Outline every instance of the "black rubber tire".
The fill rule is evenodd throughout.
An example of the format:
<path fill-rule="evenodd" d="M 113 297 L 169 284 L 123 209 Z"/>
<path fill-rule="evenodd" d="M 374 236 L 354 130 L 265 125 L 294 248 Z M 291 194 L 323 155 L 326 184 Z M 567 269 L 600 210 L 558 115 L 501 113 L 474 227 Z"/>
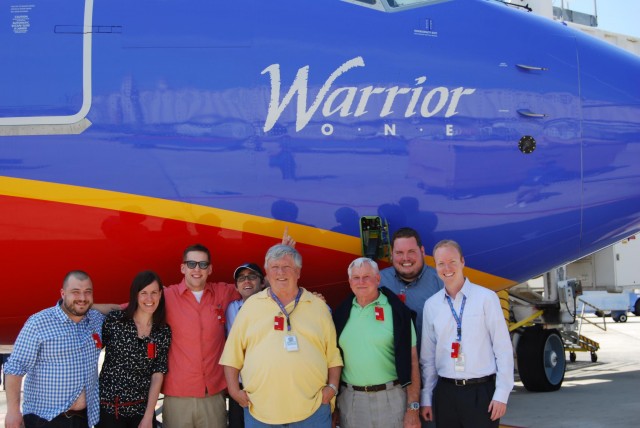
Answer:
<path fill-rule="evenodd" d="M 577 358 L 577 356 L 575 352 L 570 352 L 569 357 L 570 355 L 570 362 L 576 362 Z"/>
<path fill-rule="evenodd" d="M 634 307 L 634 313 L 636 316 L 640 316 L 640 298 L 637 300 L 636 301 Z"/>
<path fill-rule="evenodd" d="M 566 359 L 563 342 L 558 330 L 554 329 L 546 330 L 539 326 L 525 328 L 519 340 L 516 351 L 520 379 L 527 390 L 534 392 L 546 392 L 558 390 L 561 386 L 564 378 L 566 367 Z"/>
<path fill-rule="evenodd" d="M 620 314 L 618 317 L 618 321 L 622 323 L 625 323 L 627 320 L 628 319 L 627 314 Z"/>
<path fill-rule="evenodd" d="M 591 355 L 591 360 L 593 363 L 597 362 L 597 360 L 598 358 L 596 353 L 594 352 L 592 352 Z"/>

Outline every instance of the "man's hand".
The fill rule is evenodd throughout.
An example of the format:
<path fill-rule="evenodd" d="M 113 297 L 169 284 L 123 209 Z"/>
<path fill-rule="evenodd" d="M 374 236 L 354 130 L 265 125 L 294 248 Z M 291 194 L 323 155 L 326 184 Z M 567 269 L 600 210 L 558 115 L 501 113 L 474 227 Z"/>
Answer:
<path fill-rule="evenodd" d="M 150 412 L 146 412 L 139 424 L 137 428 L 152 428 L 153 426 L 153 419 L 155 418 L 155 414 L 151 414 Z"/>
<path fill-rule="evenodd" d="M 323 294 L 313 291 L 312 294 L 317 297 L 321 300 L 326 304 L 326 299 Z"/>
<path fill-rule="evenodd" d="M 19 412 L 13 412 L 7 409 L 7 413 L 5 419 L 5 427 L 8 428 L 23 428 L 24 426 L 22 414 L 18 411 Z"/>
<path fill-rule="evenodd" d="M 337 406 L 332 414 L 332 428 L 337 428 L 335 427 L 340 426 L 340 412 Z"/>
<path fill-rule="evenodd" d="M 285 245 L 295 248 L 296 242 L 288 233 L 288 226 L 286 226 L 283 235 L 282 244 Z"/>
<path fill-rule="evenodd" d="M 322 403 L 325 404 L 329 404 L 332 398 L 336 396 L 335 392 L 332 388 L 327 385 L 322 390 Z"/>
<path fill-rule="evenodd" d="M 421 424 L 419 416 L 419 411 L 417 410 L 408 410 L 410 409 L 406 410 L 403 422 L 403 427 L 406 428 L 420 428 Z"/>
<path fill-rule="evenodd" d="M 425 421 L 432 421 L 433 419 L 433 411 L 431 406 L 424 406 L 420 408 L 420 412 L 422 417 Z"/>
<path fill-rule="evenodd" d="M 250 400 L 246 391 L 242 390 L 238 390 L 233 393 L 229 390 L 229 394 L 241 407 L 245 408 L 250 404 Z"/>
<path fill-rule="evenodd" d="M 488 408 L 488 412 L 492 415 L 490 417 L 492 421 L 495 421 L 505 415 L 507 405 L 504 403 L 494 400 L 492 400 Z"/>

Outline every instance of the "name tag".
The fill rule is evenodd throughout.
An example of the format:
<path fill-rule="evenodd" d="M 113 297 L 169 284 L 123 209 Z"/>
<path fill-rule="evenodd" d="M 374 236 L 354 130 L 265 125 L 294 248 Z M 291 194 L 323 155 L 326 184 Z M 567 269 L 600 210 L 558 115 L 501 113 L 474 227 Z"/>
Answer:
<path fill-rule="evenodd" d="M 299 350 L 298 345 L 297 339 L 295 336 L 291 335 L 286 335 L 284 341 L 284 345 L 285 349 L 289 352 L 294 352 Z"/>
<path fill-rule="evenodd" d="M 282 331 L 284 328 L 284 317 L 280 316 L 275 316 L 274 319 L 274 330 L 277 330 Z"/>
<path fill-rule="evenodd" d="M 375 319 L 379 321 L 384 321 L 384 310 L 382 307 L 378 306 L 377 305 L 374 309 L 375 313 Z"/>

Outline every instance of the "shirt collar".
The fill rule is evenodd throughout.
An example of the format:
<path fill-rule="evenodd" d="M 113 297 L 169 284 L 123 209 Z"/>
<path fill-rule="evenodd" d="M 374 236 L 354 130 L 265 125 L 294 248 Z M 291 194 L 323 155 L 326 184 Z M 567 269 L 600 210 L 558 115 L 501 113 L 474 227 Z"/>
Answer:
<path fill-rule="evenodd" d="M 187 285 L 186 284 L 186 280 L 184 277 L 178 286 L 178 294 L 182 295 L 187 291 L 191 291 Z M 210 290 L 211 292 L 213 284 L 213 283 L 207 282 L 204 287 L 202 291 Z"/>
<path fill-rule="evenodd" d="M 378 289 L 379 291 L 379 296 L 373 301 L 364 307 L 367 307 L 371 305 L 386 305 L 388 304 L 388 300 L 387 296 Z M 357 303 L 357 300 L 355 296 L 354 297 L 352 302 L 352 306 L 357 306 L 358 308 L 362 307 Z"/>
<path fill-rule="evenodd" d="M 458 293 L 458 295 L 469 297 L 470 289 L 471 289 L 470 282 L 465 276 L 465 280 L 462 287 Z M 446 287 L 443 287 L 442 292 L 443 290 L 443 300 L 446 300 L 447 295 L 448 296 L 452 298 L 452 300 L 456 300 L 447 293 Z"/>
<path fill-rule="evenodd" d="M 312 293 L 302 287 L 298 287 L 303 291 L 300 298 L 300 302 L 304 301 L 307 302 L 311 301 L 313 297 Z M 252 298 L 255 297 L 259 299 L 271 299 L 271 298 L 269 294 L 269 287 L 266 288 L 260 292 L 252 296 Z"/>
<path fill-rule="evenodd" d="M 419 274 L 413 281 L 409 282 L 404 281 L 398 274 L 394 268 L 394 274 L 397 280 L 402 284 L 409 286 L 415 285 L 422 277 L 426 271 L 427 269 L 427 265 L 426 265 L 423 260 L 423 267 L 420 273 Z"/>
<path fill-rule="evenodd" d="M 91 308 L 87 312 L 78 323 L 72 320 L 62 308 L 61 306 L 64 300 L 60 299 L 59 298 L 58 302 L 54 308 L 54 312 L 56 317 L 62 322 L 69 322 L 75 324 L 83 323 L 84 322 L 88 322 L 89 320 L 88 318 L 91 312 Z"/>

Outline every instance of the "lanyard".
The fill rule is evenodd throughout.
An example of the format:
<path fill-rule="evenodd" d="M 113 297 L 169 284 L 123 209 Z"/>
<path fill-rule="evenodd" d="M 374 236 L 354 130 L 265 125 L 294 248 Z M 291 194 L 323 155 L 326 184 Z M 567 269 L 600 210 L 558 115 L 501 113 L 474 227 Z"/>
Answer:
<path fill-rule="evenodd" d="M 294 307 L 290 313 L 286 311 L 285 307 L 276 295 L 272 291 L 270 288 L 269 294 L 279 307 L 282 312 L 286 318 L 287 322 L 287 330 L 291 332 L 290 316 L 296 308 L 302 293 L 302 289 L 300 287 L 295 299 Z"/>
<path fill-rule="evenodd" d="M 445 296 L 446 298 L 448 303 L 457 325 L 457 341 L 461 343 L 461 329 L 462 325 L 461 323 L 463 315 L 463 313 L 466 301 L 466 296 L 463 296 L 463 298 L 460 310 L 460 316 L 456 313 L 451 300 L 450 296 L 446 295 Z"/>

